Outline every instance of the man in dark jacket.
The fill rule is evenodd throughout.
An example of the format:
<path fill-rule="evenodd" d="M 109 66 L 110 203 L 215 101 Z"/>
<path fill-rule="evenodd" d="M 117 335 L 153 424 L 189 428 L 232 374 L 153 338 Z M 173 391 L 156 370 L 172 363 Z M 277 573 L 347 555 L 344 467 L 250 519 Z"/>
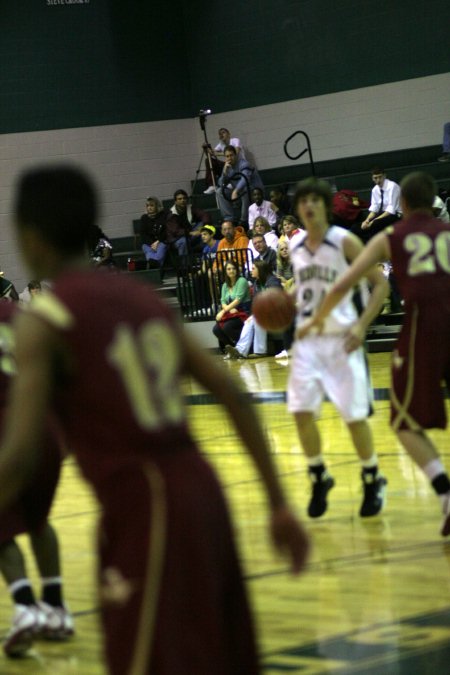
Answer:
<path fill-rule="evenodd" d="M 174 203 L 169 212 L 167 223 L 167 241 L 174 244 L 177 250 L 180 255 L 186 255 L 189 249 L 200 252 L 204 246 L 201 237 L 201 228 L 205 225 L 211 222 L 211 216 L 206 212 L 190 205 L 187 193 L 182 189 L 178 189 L 174 194 Z"/>

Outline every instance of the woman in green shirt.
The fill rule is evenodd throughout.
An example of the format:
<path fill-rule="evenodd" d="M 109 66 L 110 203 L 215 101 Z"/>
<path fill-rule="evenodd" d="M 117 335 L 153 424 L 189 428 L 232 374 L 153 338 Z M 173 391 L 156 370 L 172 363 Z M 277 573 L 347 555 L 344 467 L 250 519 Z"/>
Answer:
<path fill-rule="evenodd" d="M 249 286 L 247 281 L 241 274 L 238 266 L 235 261 L 231 260 L 226 262 L 225 271 L 225 280 L 221 290 L 221 309 L 216 316 L 216 323 L 213 329 L 213 333 L 218 338 L 220 351 L 224 353 L 225 349 L 225 345 L 235 345 L 239 338 L 243 326 L 243 322 L 249 313 L 250 309 L 251 299 Z"/>

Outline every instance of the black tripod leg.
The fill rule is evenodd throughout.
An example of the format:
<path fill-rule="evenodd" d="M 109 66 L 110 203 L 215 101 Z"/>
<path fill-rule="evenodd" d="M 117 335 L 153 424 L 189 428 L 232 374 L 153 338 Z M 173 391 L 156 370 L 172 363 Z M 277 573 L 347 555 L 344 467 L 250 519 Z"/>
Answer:
<path fill-rule="evenodd" d="M 199 163 L 198 168 L 197 168 L 194 182 L 191 193 L 191 197 L 194 195 L 196 186 L 198 181 L 198 177 L 201 170 L 202 166 L 203 159 L 205 155 L 205 151 L 203 148 Z"/>

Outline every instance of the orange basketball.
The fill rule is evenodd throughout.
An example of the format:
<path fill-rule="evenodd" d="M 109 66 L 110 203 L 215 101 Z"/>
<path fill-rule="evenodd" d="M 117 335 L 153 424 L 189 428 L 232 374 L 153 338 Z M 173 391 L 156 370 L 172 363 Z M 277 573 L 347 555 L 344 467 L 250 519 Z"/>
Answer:
<path fill-rule="evenodd" d="M 271 288 L 257 294 L 253 300 L 252 311 L 254 318 L 261 327 L 268 331 L 277 332 L 285 330 L 292 324 L 296 313 L 294 299 L 287 293 L 281 289 Z"/>

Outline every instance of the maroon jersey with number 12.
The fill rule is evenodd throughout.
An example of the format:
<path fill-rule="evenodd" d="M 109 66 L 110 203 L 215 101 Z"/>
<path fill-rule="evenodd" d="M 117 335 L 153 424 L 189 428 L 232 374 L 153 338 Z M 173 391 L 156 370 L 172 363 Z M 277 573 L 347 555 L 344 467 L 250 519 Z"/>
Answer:
<path fill-rule="evenodd" d="M 135 283 L 124 276 L 87 271 L 66 273 L 57 280 L 51 293 L 36 300 L 32 310 L 57 330 L 70 360 L 67 379 L 58 393 L 58 406 L 65 433 L 86 478 L 91 482 L 103 506 L 100 542 L 100 590 L 109 670 L 114 675 L 133 672 L 151 675 L 255 675 L 259 672 L 251 622 L 226 507 L 216 476 L 201 456 L 188 431 L 180 386 L 183 365 L 177 320 L 149 286 Z"/>
<path fill-rule="evenodd" d="M 405 318 L 392 361 L 391 421 L 395 430 L 406 429 L 417 431 L 423 428 L 446 428 L 446 413 L 441 389 L 442 381 L 450 382 L 450 227 L 430 215 L 418 213 L 398 223 L 387 231 L 394 273 L 402 297 L 405 303 Z"/>

